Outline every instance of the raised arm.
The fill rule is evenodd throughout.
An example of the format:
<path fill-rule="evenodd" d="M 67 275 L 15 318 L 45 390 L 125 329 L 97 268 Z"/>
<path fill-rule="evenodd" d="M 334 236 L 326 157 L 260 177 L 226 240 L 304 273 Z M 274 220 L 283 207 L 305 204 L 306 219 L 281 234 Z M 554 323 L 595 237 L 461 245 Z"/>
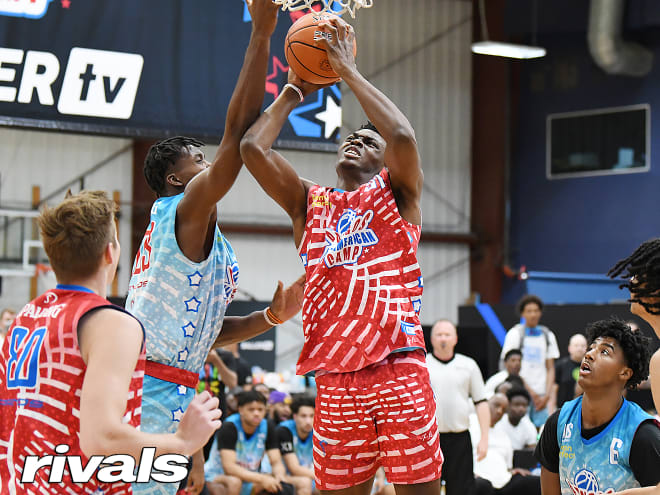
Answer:
<path fill-rule="evenodd" d="M 354 93 L 368 118 L 375 126 L 386 142 L 385 161 L 400 212 L 405 219 L 414 224 L 421 224 L 420 201 L 423 183 L 423 174 L 414 131 L 409 121 L 391 100 L 361 75 L 356 66 L 353 50 L 354 32 L 352 27 L 340 18 L 334 18 L 319 25 L 331 33 L 330 42 L 325 37 L 316 42 L 327 50 L 329 60 L 333 68 Z"/>
<path fill-rule="evenodd" d="M 300 178 L 295 171 L 293 166 L 281 155 L 270 148 L 279 134 L 290 113 L 300 101 L 298 93 L 289 87 L 285 87 L 278 97 L 250 128 L 242 139 L 240 148 L 242 157 L 246 166 L 267 194 L 279 204 L 291 218 L 294 230 L 294 239 L 297 247 L 301 239 L 306 218 L 306 206 L 307 192 L 311 183 Z M 289 81 L 294 83 L 305 95 L 319 88 L 302 82 L 290 70 L 289 75 Z"/>
<path fill-rule="evenodd" d="M 211 215 L 215 212 L 215 205 L 228 191 L 235 181 L 242 164 L 239 148 L 241 137 L 258 116 L 263 102 L 270 49 L 270 38 L 276 26 L 278 10 L 277 6 L 270 0 L 247 0 L 252 19 L 252 32 L 240 73 L 227 110 L 224 134 L 213 161 L 210 166 L 189 182 L 186 188 L 184 198 L 177 209 L 177 213 L 183 221 L 179 225 L 192 231 L 199 237 L 199 232 L 205 232 Z M 176 236 L 180 239 L 185 236 Z"/>

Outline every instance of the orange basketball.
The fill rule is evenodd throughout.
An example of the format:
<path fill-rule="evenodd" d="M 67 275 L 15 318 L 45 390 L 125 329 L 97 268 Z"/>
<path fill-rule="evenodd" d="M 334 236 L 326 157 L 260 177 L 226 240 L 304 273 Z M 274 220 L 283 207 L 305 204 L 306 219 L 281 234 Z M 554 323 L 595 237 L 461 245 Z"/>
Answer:
<path fill-rule="evenodd" d="M 337 82 L 340 78 L 331 66 L 324 48 L 315 44 L 315 40 L 331 34 L 318 27 L 318 23 L 337 17 L 333 14 L 324 12 L 322 13 L 310 13 L 300 18 L 292 25 L 287 34 L 285 44 L 285 55 L 290 68 L 303 80 L 313 84 L 325 84 Z M 357 48 L 354 40 L 354 55 Z"/>

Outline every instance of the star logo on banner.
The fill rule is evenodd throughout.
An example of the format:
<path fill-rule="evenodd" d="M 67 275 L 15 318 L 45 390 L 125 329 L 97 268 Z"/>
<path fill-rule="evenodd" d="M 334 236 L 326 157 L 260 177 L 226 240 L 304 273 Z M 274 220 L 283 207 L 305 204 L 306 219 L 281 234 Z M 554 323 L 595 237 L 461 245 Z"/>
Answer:
<path fill-rule="evenodd" d="M 181 327 L 184 333 L 184 337 L 192 337 L 194 333 L 195 328 L 196 328 L 192 322 L 188 322 L 186 325 Z"/>
<path fill-rule="evenodd" d="M 265 92 L 273 95 L 273 98 L 276 99 L 279 95 L 279 85 L 277 80 L 278 76 L 281 72 L 288 72 L 289 67 L 283 63 L 276 56 L 272 56 L 272 60 L 273 72 L 267 76 L 265 86 Z"/>
<path fill-rule="evenodd" d="M 71 0 L 61 0 L 61 4 L 64 9 L 69 9 L 71 2 Z"/>
<path fill-rule="evenodd" d="M 203 275 L 197 271 L 191 275 L 188 275 L 189 283 L 190 286 L 199 286 L 202 278 L 203 278 Z"/>
<path fill-rule="evenodd" d="M 180 422 L 184 413 L 184 412 L 181 407 L 178 408 L 174 410 L 171 410 L 172 416 L 172 421 L 176 422 Z"/>
<path fill-rule="evenodd" d="M 187 387 L 183 385 L 178 385 L 177 388 L 177 394 L 180 395 L 186 395 Z"/>
<path fill-rule="evenodd" d="M 178 361 L 181 362 L 185 362 L 188 356 L 189 350 L 188 352 L 187 346 L 186 348 L 178 353 Z"/>
<path fill-rule="evenodd" d="M 186 306 L 186 311 L 191 312 L 198 312 L 199 307 L 201 303 L 201 301 L 197 300 L 194 296 L 190 299 L 185 301 L 184 302 Z"/>
<path fill-rule="evenodd" d="M 335 131 L 337 129 L 341 127 L 342 119 L 342 110 L 340 106 L 336 104 L 335 100 L 328 95 L 326 98 L 326 107 L 324 111 L 316 114 L 315 117 L 319 120 L 325 122 L 324 138 L 329 139 Z"/>

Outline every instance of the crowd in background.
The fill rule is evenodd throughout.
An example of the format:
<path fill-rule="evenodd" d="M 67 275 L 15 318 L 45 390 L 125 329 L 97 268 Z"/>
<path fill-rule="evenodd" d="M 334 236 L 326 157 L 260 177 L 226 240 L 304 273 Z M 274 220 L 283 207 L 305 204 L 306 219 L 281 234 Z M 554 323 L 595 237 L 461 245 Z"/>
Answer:
<path fill-rule="evenodd" d="M 507 332 L 501 352 L 501 370 L 484 380 L 477 364 L 472 358 L 455 352 L 458 334 L 454 323 L 441 319 L 432 326 L 430 337 L 431 350 L 426 359 L 436 399 L 443 454 L 443 484 L 446 495 L 472 493 L 480 495 L 540 494 L 539 465 L 533 453 L 544 424 L 550 414 L 581 394 L 577 381 L 580 365 L 588 347 L 587 339 L 579 332 L 570 337 L 566 356 L 562 357 L 553 331 L 540 324 L 544 304 L 537 296 L 527 295 L 517 305 L 522 321 Z M 255 488 L 285 495 L 318 495 L 314 480 L 312 437 L 316 392 L 313 378 L 308 378 L 305 393 L 289 393 L 290 383 L 271 388 L 263 382 L 263 375 L 253 374 L 253 365 L 240 356 L 238 343 L 210 352 L 200 373 L 198 392 L 205 390 L 218 397 L 223 415 L 223 425 L 204 448 L 204 493 L 212 495 L 249 495 Z M 378 472 L 372 494 L 394 495 L 382 469 Z M 0 340 L 4 337 L 17 313 L 11 308 L 0 312 Z M 634 333 L 639 330 L 635 322 L 626 322 Z M 648 381 L 644 381 L 638 388 L 648 388 Z"/>

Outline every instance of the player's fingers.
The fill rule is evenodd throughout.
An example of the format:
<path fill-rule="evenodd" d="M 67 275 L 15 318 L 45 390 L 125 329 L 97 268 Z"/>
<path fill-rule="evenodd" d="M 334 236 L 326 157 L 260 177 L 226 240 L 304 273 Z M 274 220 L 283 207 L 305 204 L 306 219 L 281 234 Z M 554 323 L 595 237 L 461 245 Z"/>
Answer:
<path fill-rule="evenodd" d="M 306 281 L 306 274 L 302 274 L 294 283 L 294 285 L 304 285 Z"/>
<path fill-rule="evenodd" d="M 218 420 L 219 420 L 222 414 L 222 412 L 221 410 L 216 408 L 217 409 L 213 409 L 208 412 L 208 416 L 211 421 Z"/>
<path fill-rule="evenodd" d="M 353 26 L 352 26 L 349 24 L 347 24 L 347 29 L 346 31 L 347 35 L 347 39 L 352 40 L 355 38 L 355 32 Z"/>
<path fill-rule="evenodd" d="M 205 390 L 193 398 L 195 399 L 192 400 L 197 403 L 202 404 L 211 398 L 211 397 L 210 393 L 206 390 Z"/>
<path fill-rule="evenodd" d="M 326 31 L 327 32 L 331 33 L 331 35 L 330 39 L 338 40 L 338 31 L 337 27 L 333 24 L 327 21 L 323 22 L 319 23 L 319 27 L 323 27 Z M 323 36 L 322 40 L 327 40 L 327 38 Z"/>
<path fill-rule="evenodd" d="M 219 407 L 219 399 L 216 397 L 211 397 L 209 400 L 204 403 L 204 407 L 205 406 L 207 410 L 211 410 L 216 409 Z"/>

